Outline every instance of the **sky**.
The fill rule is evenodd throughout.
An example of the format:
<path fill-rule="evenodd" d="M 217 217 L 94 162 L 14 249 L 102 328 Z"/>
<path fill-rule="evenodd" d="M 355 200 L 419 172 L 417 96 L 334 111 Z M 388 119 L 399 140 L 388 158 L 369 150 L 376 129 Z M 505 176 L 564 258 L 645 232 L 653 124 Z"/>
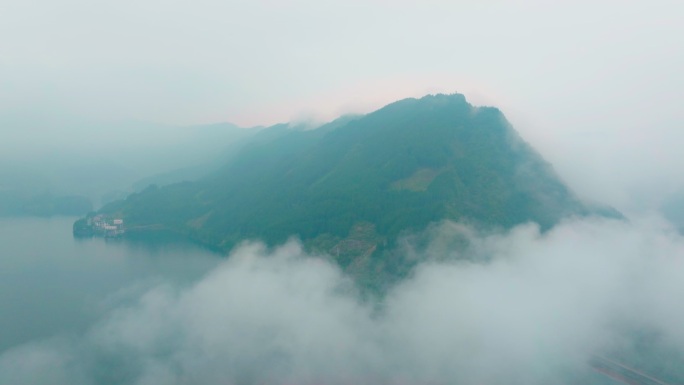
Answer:
<path fill-rule="evenodd" d="M 499 106 L 519 131 L 546 157 L 581 196 L 627 209 L 644 210 L 657 206 L 665 196 L 684 188 L 684 178 L 676 174 L 682 163 L 678 147 L 684 140 L 682 100 L 684 57 L 684 4 L 669 0 L 639 1 L 452 1 L 340 1 L 286 0 L 229 1 L 207 0 L 193 1 L 125 0 L 114 2 L 27 0 L 3 0 L 0 5 L 0 116 L 45 115 L 104 121 L 136 121 L 181 125 L 230 121 L 243 126 L 264 125 L 299 119 L 329 119 L 348 112 L 368 112 L 394 100 L 438 92 L 462 92 L 473 103 Z M 50 128 L 31 128 L 41 135 Z M 4 133 L 9 140 L 22 134 Z"/>
<path fill-rule="evenodd" d="M 475 105 L 496 105 L 583 199 L 613 205 L 630 216 L 630 221 L 595 219 L 569 220 L 543 234 L 533 225 L 523 225 L 504 233 L 481 233 L 449 221 L 426 230 L 433 236 L 424 249 L 404 251 L 425 258 L 414 275 L 391 290 L 381 304 L 366 303 L 336 266 L 306 254 L 295 240 L 270 250 L 257 243 L 242 245 L 218 267 L 189 285 L 158 283 L 130 293 L 125 287 L 85 332 L 34 340 L 0 352 L 0 382 L 41 384 L 134 383 L 320 383 L 322 378 L 337 383 L 511 383 L 530 384 L 556 382 L 562 374 L 577 373 L 592 353 L 634 352 L 630 335 L 635 330 L 653 332 L 675 360 L 683 356 L 684 238 L 652 212 L 670 195 L 683 191 L 684 110 L 680 105 L 684 92 L 684 5 L 679 1 L 540 1 L 267 0 L 235 1 L 122 0 L 110 3 L 81 0 L 0 0 L 0 156 L 6 167 L 5 155 L 74 149 L 73 134 L 106 146 L 121 121 L 133 144 L 156 142 L 166 127 L 230 121 L 244 127 L 296 120 L 327 120 L 348 112 L 369 112 L 395 100 L 440 92 L 461 92 Z M 450 247 L 448 241 L 465 237 L 471 246 L 466 251 Z"/>

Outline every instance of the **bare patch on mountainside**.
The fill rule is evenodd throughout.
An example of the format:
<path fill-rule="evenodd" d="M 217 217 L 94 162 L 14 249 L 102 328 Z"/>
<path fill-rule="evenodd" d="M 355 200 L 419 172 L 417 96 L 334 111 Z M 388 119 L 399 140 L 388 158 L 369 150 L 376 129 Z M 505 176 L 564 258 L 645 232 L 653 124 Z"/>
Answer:
<path fill-rule="evenodd" d="M 426 191 L 432 182 L 443 170 L 436 170 L 428 168 L 422 168 L 413 173 L 410 177 L 398 180 L 392 183 L 391 188 L 394 190 L 407 190 L 417 192 Z"/>

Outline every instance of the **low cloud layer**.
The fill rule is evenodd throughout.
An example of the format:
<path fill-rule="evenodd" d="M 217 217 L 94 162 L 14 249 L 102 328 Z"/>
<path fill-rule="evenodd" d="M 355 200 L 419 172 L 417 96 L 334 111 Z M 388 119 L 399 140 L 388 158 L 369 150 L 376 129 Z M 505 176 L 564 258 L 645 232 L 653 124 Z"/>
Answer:
<path fill-rule="evenodd" d="M 53 384 L 123 383 L 130 384 L 327 384 L 501 383 L 526 384 L 586 382 L 591 373 L 586 361 L 594 354 L 628 357 L 634 349 L 635 335 L 648 331 L 675 352 L 684 352 L 684 309 L 680 306 L 684 293 L 684 240 L 658 219 L 626 222 L 599 219 L 571 220 L 542 235 L 534 225 L 524 225 L 505 233 L 483 234 L 449 221 L 433 228 L 428 246 L 411 250 L 427 259 L 413 276 L 391 290 L 380 303 L 362 300 L 351 281 L 332 264 L 306 254 L 295 240 L 272 250 L 258 244 L 247 244 L 235 250 L 233 256 L 194 285 L 184 288 L 161 284 L 118 300 L 110 312 L 84 335 L 62 336 L 16 347 L 0 355 L 0 383 Z"/>

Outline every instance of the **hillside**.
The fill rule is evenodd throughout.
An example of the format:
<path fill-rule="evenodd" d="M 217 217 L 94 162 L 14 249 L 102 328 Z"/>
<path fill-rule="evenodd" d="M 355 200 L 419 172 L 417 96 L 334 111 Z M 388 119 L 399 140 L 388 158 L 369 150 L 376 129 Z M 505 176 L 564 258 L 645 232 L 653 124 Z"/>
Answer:
<path fill-rule="evenodd" d="M 186 126 L 176 126 L 130 121 L 100 121 L 49 114 L 45 115 L 21 113 L 11 114 L 0 110 L 0 126 L 9 133 L 0 142 L 0 215 L 34 215 L 35 210 L 26 210 L 21 207 L 34 204 L 28 201 L 37 199 L 44 202 L 46 194 L 56 197 L 81 196 L 91 201 L 94 206 L 120 199 L 153 183 L 162 185 L 185 180 L 194 180 L 206 176 L 226 162 L 226 150 L 258 132 L 258 128 L 241 128 L 229 123 Z M 41 203 L 40 215 L 47 215 L 54 210 Z M 67 210 L 72 215 L 88 212 Z"/>
<path fill-rule="evenodd" d="M 462 220 L 481 226 L 507 228 L 529 221 L 538 222 L 542 228 L 548 228 L 567 215 L 590 215 L 594 210 L 579 201 L 559 179 L 551 168 L 516 132 L 497 108 L 472 106 L 459 94 L 400 100 L 368 115 L 342 118 L 313 130 L 300 130 L 283 124 L 263 129 L 221 169 L 200 181 L 169 185 L 161 188 L 153 186 L 122 201 L 107 205 L 102 211 L 124 217 L 130 229 L 162 228 L 226 251 L 244 239 L 260 239 L 270 244 L 282 242 L 292 235 L 298 236 L 311 248 L 331 254 L 344 267 L 357 271 L 388 270 L 390 266 L 376 266 L 379 256 L 392 248 L 397 237 L 404 233 L 423 230 L 429 223 L 443 219 Z"/>

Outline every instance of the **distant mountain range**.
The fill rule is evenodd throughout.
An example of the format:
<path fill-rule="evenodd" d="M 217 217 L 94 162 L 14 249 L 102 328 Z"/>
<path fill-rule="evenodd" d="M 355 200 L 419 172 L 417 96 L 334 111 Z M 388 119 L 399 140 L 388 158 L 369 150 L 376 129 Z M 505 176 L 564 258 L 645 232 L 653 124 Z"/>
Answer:
<path fill-rule="evenodd" d="M 52 216 L 76 216 L 85 214 L 93 209 L 92 203 L 87 197 L 75 195 L 54 195 L 47 192 L 33 195 L 25 195 L 20 192 L 13 190 L 4 190 L 0 187 L 0 217 L 31 216 L 49 217 Z"/>
<path fill-rule="evenodd" d="M 126 121 L 93 121 L 54 115 L 42 116 L 39 110 L 32 113 L 14 114 L 0 113 L 0 126 L 6 134 L 0 142 L 0 216 L 13 215 L 82 215 L 101 204 L 124 198 L 132 192 L 139 191 L 151 183 L 162 185 L 187 180 L 195 180 L 207 175 L 227 162 L 226 155 L 232 145 L 258 132 L 258 128 L 246 129 L 227 123 L 191 126 L 176 126 Z M 64 204 L 66 196 L 72 201 L 77 196 L 92 202 L 87 205 Z"/>
<path fill-rule="evenodd" d="M 345 269 L 365 274 L 398 270 L 389 256 L 401 234 L 421 231 L 433 222 L 448 219 L 485 227 L 506 228 L 532 221 L 547 229 L 563 218 L 574 215 L 621 215 L 612 209 L 592 207 L 580 201 L 558 177 L 548 163 L 518 135 L 497 108 L 471 106 L 461 94 L 453 94 L 401 100 L 366 115 L 344 117 L 312 130 L 283 124 L 265 128 L 248 138 L 222 167 L 201 180 L 148 188 L 104 207 L 101 212 L 125 218 L 130 234 L 149 229 L 162 229 L 226 251 L 244 239 L 258 239 L 275 245 L 295 234 L 310 248 L 330 254 Z"/>

